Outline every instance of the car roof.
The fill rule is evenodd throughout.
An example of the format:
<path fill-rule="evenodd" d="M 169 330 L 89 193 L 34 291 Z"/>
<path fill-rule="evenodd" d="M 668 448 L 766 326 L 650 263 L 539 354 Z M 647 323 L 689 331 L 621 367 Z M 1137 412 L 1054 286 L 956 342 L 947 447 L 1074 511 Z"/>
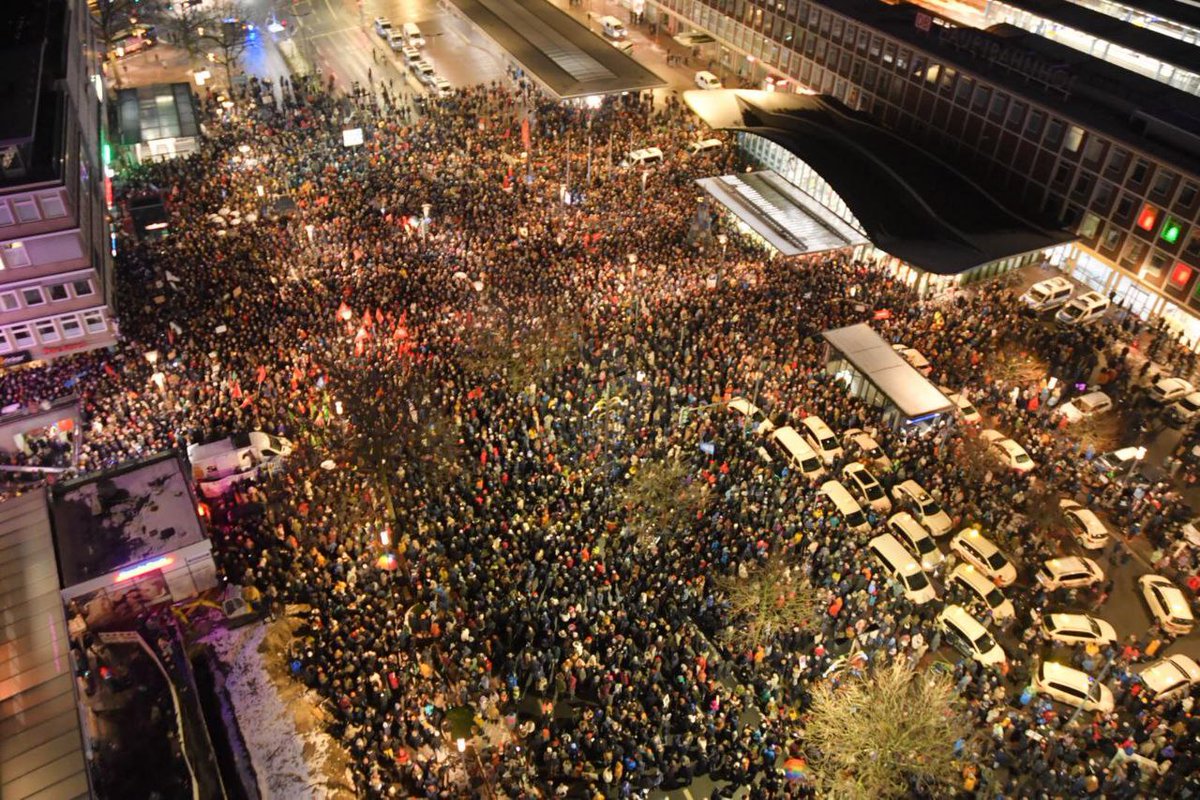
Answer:
<path fill-rule="evenodd" d="M 999 550 L 994 542 L 982 535 L 978 528 L 971 527 L 964 529 L 957 534 L 955 538 L 962 538 L 973 543 L 977 550 L 985 554 Z"/>
<path fill-rule="evenodd" d="M 1082 570 L 1090 572 L 1095 572 L 1096 568 L 1094 564 L 1091 560 L 1077 556 L 1061 556 L 1044 561 L 1044 565 L 1054 572 L 1059 574 L 1072 571 Z"/>
<path fill-rule="evenodd" d="M 1044 661 L 1041 666 L 1044 675 L 1049 679 L 1088 687 L 1095 682 L 1091 676 L 1081 670 L 1053 661 Z"/>
<path fill-rule="evenodd" d="M 971 564 L 967 563 L 961 563 L 951 573 L 951 578 L 959 578 L 971 585 L 977 591 L 982 594 L 989 592 L 993 589 L 997 588 L 994 582 Z"/>
<path fill-rule="evenodd" d="M 895 524 L 898 527 L 911 529 L 911 533 L 916 536 L 920 536 L 929 537 L 930 535 L 923 525 L 914 518 L 908 512 L 903 511 L 893 514 L 888 520 L 889 525 Z"/>
<path fill-rule="evenodd" d="M 911 494 L 919 496 L 928 497 L 929 493 L 918 483 L 914 480 L 910 479 L 898 484 L 896 488 Z"/>
<path fill-rule="evenodd" d="M 1097 515 L 1092 511 L 1076 503 L 1071 507 L 1063 506 L 1064 510 L 1075 515 L 1085 526 L 1090 531 L 1107 533 L 1107 528 Z"/>
<path fill-rule="evenodd" d="M 1149 575 L 1142 578 L 1148 582 L 1157 587 L 1162 591 L 1169 606 L 1168 610 L 1171 615 L 1183 619 L 1193 619 L 1192 610 L 1182 590 L 1167 578 L 1157 575 Z"/>
<path fill-rule="evenodd" d="M 1200 682 L 1200 667 L 1195 660 L 1183 654 L 1175 654 L 1159 660 L 1151 664 L 1139 673 L 1138 677 L 1152 689 L 1157 691 L 1172 686 L 1180 671 L 1192 683 Z"/>
<path fill-rule="evenodd" d="M 956 604 L 948 604 L 938 616 L 942 618 L 949 619 L 957 623 L 963 628 L 968 629 L 964 631 L 969 635 L 973 634 L 973 638 L 982 632 L 986 632 L 986 627 L 961 606 Z"/>
<path fill-rule="evenodd" d="M 1064 286 L 1074 286 L 1065 276 L 1054 276 L 1035 283 L 1030 288 L 1040 287 L 1053 288 L 1061 288 Z"/>

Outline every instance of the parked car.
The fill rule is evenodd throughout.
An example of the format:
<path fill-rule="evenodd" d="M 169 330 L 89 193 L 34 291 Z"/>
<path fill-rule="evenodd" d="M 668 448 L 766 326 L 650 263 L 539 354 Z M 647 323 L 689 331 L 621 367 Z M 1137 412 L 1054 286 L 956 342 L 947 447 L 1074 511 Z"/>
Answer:
<path fill-rule="evenodd" d="M 1049 591 L 1064 588 L 1079 588 L 1092 585 L 1103 581 L 1104 574 L 1100 567 L 1092 559 L 1075 556 L 1065 556 L 1046 560 L 1036 573 L 1036 581 Z"/>
<path fill-rule="evenodd" d="M 400 51 L 405 63 L 411 66 L 422 59 L 422 55 L 419 49 L 405 45 Z"/>
<path fill-rule="evenodd" d="M 859 462 L 853 462 L 843 467 L 842 476 L 851 493 L 857 496 L 860 502 L 866 503 L 876 512 L 885 514 L 890 512 L 892 505 L 881 485 L 865 465 Z"/>
<path fill-rule="evenodd" d="M 697 87 L 703 90 L 721 89 L 723 86 L 719 78 L 711 72 L 702 70 L 695 73 L 694 80 Z"/>
<path fill-rule="evenodd" d="M 1016 580 L 1017 575 L 1016 568 L 994 543 L 982 535 L 977 528 L 967 528 L 960 532 L 951 540 L 950 549 L 965 561 L 971 564 L 1002 587 L 1010 585 Z"/>
<path fill-rule="evenodd" d="M 1007 599 L 1000 588 L 989 578 L 968 562 L 956 566 L 946 581 L 949 588 L 960 587 L 970 597 L 982 603 L 991 613 L 994 619 L 999 620 L 1015 617 L 1015 609 L 1011 601 Z"/>
<path fill-rule="evenodd" d="M 1138 676 L 1154 701 L 1179 699 L 1188 695 L 1193 687 L 1200 683 L 1200 667 L 1194 659 L 1182 654 L 1175 654 L 1155 662 L 1141 671 Z"/>
<path fill-rule="evenodd" d="M 991 449 L 1005 465 L 1020 473 L 1028 472 L 1036 466 L 1023 447 L 1003 434 L 993 429 L 987 429 L 980 433 L 981 437 L 991 445 Z"/>
<path fill-rule="evenodd" d="M 1194 392 L 1195 388 L 1189 381 L 1176 377 L 1163 377 L 1149 387 L 1148 392 L 1151 399 L 1161 404 L 1172 403 Z"/>
<path fill-rule="evenodd" d="M 1194 613 L 1183 591 L 1167 578 L 1154 574 L 1140 576 L 1138 583 L 1142 595 L 1158 625 L 1166 632 L 1174 636 L 1188 635 L 1194 627 Z"/>
<path fill-rule="evenodd" d="M 956 412 L 962 421 L 968 424 L 977 424 L 982 420 L 982 416 L 963 394 L 955 392 L 947 387 L 939 386 L 939 390 L 955 405 Z"/>
<path fill-rule="evenodd" d="M 1175 423 L 1188 423 L 1195 419 L 1200 410 L 1200 392 L 1191 392 L 1178 400 L 1169 407 L 1166 412 L 1169 420 Z"/>
<path fill-rule="evenodd" d="M 910 479 L 899 484 L 892 489 L 893 498 L 904 507 L 909 508 L 917 519 L 935 536 L 943 536 L 952 530 L 952 521 L 942 506 L 915 481 Z"/>
<path fill-rule="evenodd" d="M 928 570 L 934 569 L 944 562 L 944 556 L 927 530 L 908 513 L 901 511 L 891 516 L 887 523 L 890 532 L 912 553 L 919 559 L 923 569 Z"/>
<path fill-rule="evenodd" d="M 963 655 L 973 659 L 986 666 L 998 665 L 1007 659 L 1004 651 L 983 625 L 961 606 L 952 604 L 947 606 L 937 617 L 937 626 L 942 633 L 943 639 Z"/>
<path fill-rule="evenodd" d="M 1076 297 L 1058 311 L 1055 317 L 1056 321 L 1066 326 L 1086 325 L 1096 321 L 1103 317 L 1111 302 L 1100 293 L 1092 291 Z"/>
<path fill-rule="evenodd" d="M 1032 286 L 1021 296 L 1020 301 L 1035 311 L 1045 311 L 1055 308 L 1069 301 L 1074 291 L 1074 286 L 1069 279 L 1063 276 L 1056 276 L 1036 283 Z"/>
<path fill-rule="evenodd" d="M 1103 548 L 1109 541 L 1109 532 L 1103 523 L 1094 512 L 1067 498 L 1062 498 L 1059 504 L 1064 516 L 1068 529 L 1083 548 L 1091 550 Z"/>
<path fill-rule="evenodd" d="M 1095 391 L 1077 397 L 1061 406 L 1059 411 L 1067 419 L 1068 423 L 1073 424 L 1087 418 L 1110 411 L 1113 406 L 1113 401 L 1105 392 Z"/>
<path fill-rule="evenodd" d="M 892 462 L 873 437 L 861 429 L 857 428 L 851 428 L 842 433 L 842 444 L 844 451 L 853 456 L 857 456 L 872 463 L 885 471 L 891 468 Z"/>
<path fill-rule="evenodd" d="M 768 434 L 775 430 L 775 426 L 765 413 L 744 397 L 734 397 L 726 404 L 728 410 L 743 417 L 745 427 L 760 435 Z"/>
<path fill-rule="evenodd" d="M 1081 708 L 1086 711 L 1112 712 L 1114 705 L 1113 696 L 1109 688 L 1082 671 L 1054 662 L 1043 662 L 1034 675 L 1033 684 L 1036 691 L 1066 705 Z"/>
<path fill-rule="evenodd" d="M 1053 641 L 1066 644 L 1088 643 L 1102 645 L 1116 641 L 1117 635 L 1112 625 L 1106 621 L 1086 614 L 1070 613 L 1051 613 L 1043 616 L 1040 627 L 1044 636 Z"/>
<path fill-rule="evenodd" d="M 376 17 L 374 20 L 374 29 L 377 35 L 385 40 L 392 31 L 392 23 L 387 17 Z"/>

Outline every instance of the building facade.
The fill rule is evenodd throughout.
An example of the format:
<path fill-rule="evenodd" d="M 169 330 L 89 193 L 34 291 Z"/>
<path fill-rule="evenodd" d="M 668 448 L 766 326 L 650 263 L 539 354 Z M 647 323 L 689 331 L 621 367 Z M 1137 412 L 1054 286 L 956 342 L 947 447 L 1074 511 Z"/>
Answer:
<path fill-rule="evenodd" d="M 783 89 L 791 85 L 832 96 L 854 109 L 866 111 L 886 127 L 921 144 L 962 168 L 983 186 L 1077 233 L 1078 242 L 1058 248 L 1052 260 L 1080 281 L 1107 294 L 1143 318 L 1161 317 L 1195 347 L 1200 343 L 1200 98 L 1009 25 L 986 31 L 959 25 L 910 4 L 890 5 L 871 0 L 653 0 L 646 17 L 672 35 L 699 29 L 717 40 L 701 49 L 701 57 L 728 82 Z"/>
<path fill-rule="evenodd" d="M 112 295 L 112 259 L 104 155 L 104 95 L 98 51 L 84 0 L 33 0 L 5 5 L 0 12 L 0 66 L 14 76 L 0 95 L 6 113 L 0 120 L 0 367 L 7 368 L 115 344 L 116 329 L 107 302 Z"/>

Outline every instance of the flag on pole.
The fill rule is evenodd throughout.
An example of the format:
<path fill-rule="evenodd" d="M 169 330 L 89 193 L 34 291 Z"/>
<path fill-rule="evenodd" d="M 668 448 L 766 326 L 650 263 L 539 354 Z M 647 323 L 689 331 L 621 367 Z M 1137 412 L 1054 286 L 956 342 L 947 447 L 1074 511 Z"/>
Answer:
<path fill-rule="evenodd" d="M 531 133 L 530 131 L 529 118 L 522 119 L 521 128 L 522 145 L 526 152 L 531 151 Z"/>

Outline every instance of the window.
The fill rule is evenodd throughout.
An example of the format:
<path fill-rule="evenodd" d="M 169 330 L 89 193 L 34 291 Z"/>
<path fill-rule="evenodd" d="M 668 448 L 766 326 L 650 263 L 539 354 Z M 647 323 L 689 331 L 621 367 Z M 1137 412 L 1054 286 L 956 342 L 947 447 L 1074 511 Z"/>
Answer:
<path fill-rule="evenodd" d="M 1108 176 L 1114 180 L 1120 181 L 1124 177 L 1125 171 L 1128 165 L 1130 156 L 1129 152 L 1120 148 L 1113 149 L 1113 151 L 1105 171 Z"/>
<path fill-rule="evenodd" d="M 982 113 L 989 103 L 991 94 L 991 89 L 979 84 L 976 88 L 971 105 L 972 110 Z"/>
<path fill-rule="evenodd" d="M 15 349 L 9 340 L 8 336 L 4 330 L 0 328 L 0 354 L 8 353 Z"/>
<path fill-rule="evenodd" d="M 20 306 L 15 292 L 4 292 L 0 294 L 0 311 L 12 311 L 18 309 Z"/>
<path fill-rule="evenodd" d="M 1115 193 L 1115 187 L 1106 181 L 1100 181 L 1092 203 L 1093 207 L 1102 210 L 1107 209 L 1111 202 Z"/>
<path fill-rule="evenodd" d="M 1167 199 L 1173 186 L 1175 179 L 1175 175 L 1167 170 L 1160 169 L 1155 178 L 1151 191 L 1156 196 L 1162 199 Z"/>
<path fill-rule="evenodd" d="M 81 279 L 72 282 L 72 288 L 76 297 L 85 297 L 93 294 L 94 290 L 90 279 Z"/>
<path fill-rule="evenodd" d="M 1131 195 L 1123 194 L 1115 213 L 1114 218 L 1119 222 L 1127 224 L 1132 217 L 1135 205 L 1135 200 Z"/>
<path fill-rule="evenodd" d="M 1119 245 L 1121 240 L 1121 233 L 1120 229 L 1113 225 L 1107 225 L 1102 244 L 1103 248 L 1111 251 L 1116 249 Z"/>
<path fill-rule="evenodd" d="M 1098 164 L 1102 158 L 1105 144 L 1103 140 L 1095 136 L 1089 136 L 1086 147 L 1084 151 L 1084 160 L 1090 164 Z"/>
<path fill-rule="evenodd" d="M 1085 200 L 1089 197 L 1093 186 L 1093 179 L 1091 175 L 1087 173 L 1083 173 L 1078 176 L 1072 194 L 1077 199 Z"/>
<path fill-rule="evenodd" d="M 1122 264 L 1132 269 L 1139 268 L 1143 260 L 1148 249 L 1148 245 L 1144 242 L 1138 239 L 1134 238 L 1127 245 L 1125 254 L 1121 260 Z"/>
<path fill-rule="evenodd" d="M 898 54 L 895 65 L 898 72 L 902 73 L 906 71 L 911 57 L 911 51 L 905 49 L 901 49 Z"/>
<path fill-rule="evenodd" d="M 47 218 L 57 218 L 67 216 L 67 210 L 60 193 L 56 191 L 39 195 L 38 199 L 43 215 Z"/>
<path fill-rule="evenodd" d="M 1186 183 L 1180 192 L 1177 202 L 1178 206 L 1185 209 L 1191 207 L 1195 201 L 1197 196 L 1197 185 L 1190 183 Z"/>
<path fill-rule="evenodd" d="M 3 267 L 7 269 L 25 267 L 30 265 L 31 261 L 26 250 L 21 242 L 13 242 L 0 246 L 0 259 L 3 263 Z"/>
<path fill-rule="evenodd" d="M 1185 254 L 1194 257 L 1200 257 L 1200 233 L 1195 233 L 1190 238 L 1184 250 Z"/>
<path fill-rule="evenodd" d="M 1091 239 L 1095 237 L 1100 225 L 1100 217 L 1092 212 L 1088 212 L 1084 214 L 1083 220 L 1079 228 L 1079 233 L 1083 238 Z"/>
<path fill-rule="evenodd" d="M 970 100 L 974 87 L 974 80 L 963 75 L 959 80 L 955 90 L 955 102 L 961 106 L 966 106 Z"/>
<path fill-rule="evenodd" d="M 884 64 L 891 65 L 895 62 L 897 48 L 894 43 L 889 42 L 884 45 L 882 60 Z"/>
<path fill-rule="evenodd" d="M 1069 164 L 1060 163 L 1057 168 L 1052 183 L 1054 185 L 1061 186 L 1065 186 L 1070 178 L 1071 170 Z"/>
<path fill-rule="evenodd" d="M 53 302 L 62 301 L 68 299 L 69 295 L 66 284 L 53 284 L 47 287 L 47 292 L 51 301 Z"/>
<path fill-rule="evenodd" d="M 1049 150 L 1055 150 L 1061 145 L 1064 129 L 1064 122 L 1052 117 L 1047 127 L 1047 131 L 1044 144 Z"/>
<path fill-rule="evenodd" d="M 1079 151 L 1084 139 L 1084 133 L 1083 129 L 1075 125 L 1071 125 L 1067 133 L 1065 144 L 1065 149 L 1071 153 L 1075 153 Z"/>
<path fill-rule="evenodd" d="M 41 220 L 41 214 L 36 204 L 32 198 L 28 198 L 14 201 L 13 205 L 16 215 L 18 221 L 23 223 L 35 222 Z"/>
<path fill-rule="evenodd" d="M 1133 185 L 1140 185 L 1144 183 L 1149 173 L 1149 164 L 1143 159 L 1138 158 L 1135 164 L 1130 178 Z"/>
<path fill-rule="evenodd" d="M 15 325 L 9 328 L 9 333 L 13 343 L 18 348 L 24 348 L 29 347 L 35 344 L 35 339 L 28 325 Z"/>
<path fill-rule="evenodd" d="M 1044 127 L 1046 116 L 1044 112 L 1035 109 L 1029 115 L 1025 131 L 1025 136 L 1030 139 L 1036 142 L 1039 138 Z"/>
<path fill-rule="evenodd" d="M 102 312 L 97 309 L 92 311 L 84 312 L 82 316 L 83 322 L 86 328 L 89 333 L 99 333 L 107 330 L 107 325 Z"/>
<path fill-rule="evenodd" d="M 33 307 L 41 305 L 45 303 L 45 298 L 40 287 L 35 286 L 25 288 L 21 290 L 22 299 L 27 307 Z"/>
<path fill-rule="evenodd" d="M 11 210 L 6 202 L 0 201 L 0 227 L 4 227 L 12 225 L 15 221 Z"/>
<path fill-rule="evenodd" d="M 1008 97 L 998 92 L 993 96 L 989 112 L 989 117 L 994 120 L 998 121 L 1002 119 L 1008 102 Z"/>
<path fill-rule="evenodd" d="M 35 323 L 35 326 L 38 336 L 43 343 L 51 343 L 59 341 L 62 338 L 52 320 L 40 320 Z"/>
<path fill-rule="evenodd" d="M 67 315 L 58 318 L 59 324 L 65 337 L 69 339 L 76 338 L 83 335 L 83 330 L 78 318 L 76 315 Z"/>

